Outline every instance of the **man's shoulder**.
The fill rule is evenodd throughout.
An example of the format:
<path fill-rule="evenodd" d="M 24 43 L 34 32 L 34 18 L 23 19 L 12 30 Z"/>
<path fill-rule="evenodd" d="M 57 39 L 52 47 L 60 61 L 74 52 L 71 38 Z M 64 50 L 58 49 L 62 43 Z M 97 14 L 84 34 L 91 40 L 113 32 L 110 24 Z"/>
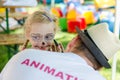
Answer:
<path fill-rule="evenodd" d="M 82 58 L 72 53 L 60 53 L 44 51 L 29 49 L 22 51 L 15 55 L 11 60 L 5 69 L 3 76 L 3 78 L 6 80 L 16 80 L 17 77 L 18 79 L 23 80 L 29 79 L 36 80 L 40 79 L 45 80 L 64 80 L 62 79 L 66 80 L 70 78 L 72 80 L 95 80 L 99 78 L 99 80 L 103 80 L 99 73 L 98 73 L 84 62 L 84 59 L 82 62 Z M 4 76 L 5 74 L 6 76 L 5 78 Z"/>

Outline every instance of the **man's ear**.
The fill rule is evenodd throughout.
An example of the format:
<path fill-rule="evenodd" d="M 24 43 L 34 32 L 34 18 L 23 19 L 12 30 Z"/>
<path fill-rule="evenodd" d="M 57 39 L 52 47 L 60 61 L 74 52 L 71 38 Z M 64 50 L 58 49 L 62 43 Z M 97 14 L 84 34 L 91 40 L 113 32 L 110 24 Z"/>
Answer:
<path fill-rule="evenodd" d="M 78 35 L 71 40 L 71 44 L 73 45 L 77 43 L 79 39 L 79 36 Z"/>
<path fill-rule="evenodd" d="M 78 44 L 79 36 L 77 36 L 73 38 L 68 44 L 66 48 L 66 52 L 67 52 L 71 51 L 74 47 L 75 46 Z"/>

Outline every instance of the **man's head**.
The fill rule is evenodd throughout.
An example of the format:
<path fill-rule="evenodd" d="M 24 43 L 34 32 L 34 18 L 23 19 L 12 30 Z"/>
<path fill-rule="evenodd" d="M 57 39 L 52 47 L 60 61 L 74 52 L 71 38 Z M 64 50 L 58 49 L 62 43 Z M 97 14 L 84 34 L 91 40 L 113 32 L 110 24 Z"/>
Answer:
<path fill-rule="evenodd" d="M 56 31 L 57 27 L 56 22 L 56 18 L 51 15 L 51 14 L 44 10 L 45 11 L 40 10 L 42 11 L 37 11 L 30 15 L 27 19 L 25 23 L 25 35 L 28 40 L 29 40 L 32 45 L 33 48 L 38 49 L 44 50 L 48 50 L 49 46 L 52 44 Z"/>
<path fill-rule="evenodd" d="M 72 39 L 73 40 L 69 42 L 66 49 L 66 52 L 72 52 L 80 56 L 86 60 L 86 62 L 96 70 L 98 70 L 103 67 L 97 62 L 99 61 L 96 61 L 96 60 L 89 50 L 88 50 L 84 44 L 81 40 L 79 36 L 76 36 L 76 37 Z M 93 63 L 94 63 L 94 64 L 93 65 Z"/>
<path fill-rule="evenodd" d="M 120 50 L 120 42 L 119 38 L 116 37 L 113 33 L 109 31 L 108 26 L 106 23 L 103 23 L 99 24 L 88 29 L 86 30 L 88 31 L 83 32 L 78 29 L 78 28 L 76 29 L 78 33 L 79 37 L 80 38 L 75 41 L 74 42 L 74 38 L 73 41 L 69 43 L 67 50 L 67 51 L 71 51 L 75 53 L 77 49 L 77 53 L 80 54 L 81 49 L 82 50 L 84 54 L 83 55 L 87 54 L 86 53 L 84 50 L 85 47 L 86 51 L 87 49 L 89 53 L 94 57 L 98 64 L 107 68 L 110 68 L 110 66 L 108 62 L 109 59 L 119 50 Z M 73 45 L 70 49 L 70 45 L 69 47 L 70 43 L 72 45 Z M 94 64 L 96 63 L 91 62 Z M 87 59 L 89 57 L 88 55 Z M 89 59 L 90 60 L 93 58 Z M 82 47 L 84 46 L 84 48 Z M 81 43 L 78 43 L 79 42 Z"/>

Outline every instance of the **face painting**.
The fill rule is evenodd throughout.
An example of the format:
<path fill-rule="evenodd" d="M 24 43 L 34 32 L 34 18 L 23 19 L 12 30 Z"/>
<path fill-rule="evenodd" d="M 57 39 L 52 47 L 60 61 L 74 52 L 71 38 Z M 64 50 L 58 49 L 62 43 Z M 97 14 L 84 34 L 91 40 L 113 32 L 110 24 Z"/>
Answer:
<path fill-rule="evenodd" d="M 37 49 L 44 50 L 48 50 L 53 41 L 55 33 L 54 31 L 54 27 L 52 23 L 44 24 L 46 23 L 33 23 L 30 31 L 30 33 L 29 37 L 30 35 L 29 40 L 32 45 L 32 48 Z"/>

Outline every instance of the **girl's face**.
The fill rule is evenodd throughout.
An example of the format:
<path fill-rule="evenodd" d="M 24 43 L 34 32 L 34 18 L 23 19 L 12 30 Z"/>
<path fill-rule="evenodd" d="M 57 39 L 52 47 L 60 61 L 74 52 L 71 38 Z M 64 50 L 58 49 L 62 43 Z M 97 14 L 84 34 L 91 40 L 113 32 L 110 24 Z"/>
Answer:
<path fill-rule="evenodd" d="M 32 45 L 32 48 L 37 49 L 44 50 L 48 50 L 53 41 L 55 35 L 54 26 L 52 23 L 47 23 L 49 24 L 43 23 L 33 23 L 31 29 L 30 28 L 30 33 L 28 33 L 29 35 L 29 40 Z"/>

